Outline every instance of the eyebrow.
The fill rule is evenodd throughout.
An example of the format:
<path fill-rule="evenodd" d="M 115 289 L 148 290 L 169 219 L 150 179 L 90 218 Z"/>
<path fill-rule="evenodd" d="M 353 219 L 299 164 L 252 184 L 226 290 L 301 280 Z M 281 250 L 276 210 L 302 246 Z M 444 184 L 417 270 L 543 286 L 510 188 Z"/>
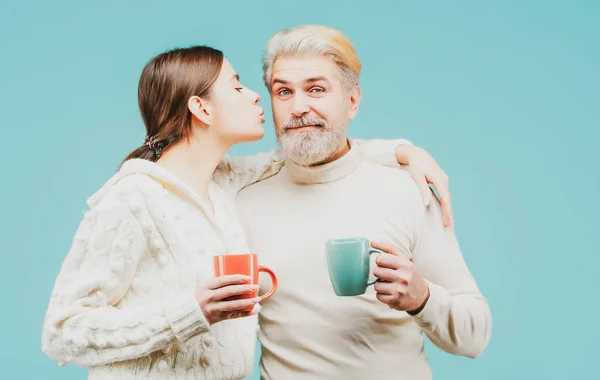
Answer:
<path fill-rule="evenodd" d="M 311 77 L 306 79 L 301 82 L 305 83 L 312 83 L 322 81 L 329 83 L 329 81 L 323 76 L 318 76 L 314 77 Z M 273 84 L 279 83 L 285 85 L 287 85 L 291 82 L 286 81 L 282 79 L 277 78 L 273 80 Z"/>
<path fill-rule="evenodd" d="M 318 76 L 316 77 L 312 77 L 305 80 L 303 81 L 306 83 L 311 83 L 315 82 L 322 81 L 328 82 L 327 78 L 326 78 L 323 76 Z"/>
<path fill-rule="evenodd" d="M 231 79 L 231 81 L 236 80 L 239 82 L 240 78 L 238 74 L 234 74 Z"/>

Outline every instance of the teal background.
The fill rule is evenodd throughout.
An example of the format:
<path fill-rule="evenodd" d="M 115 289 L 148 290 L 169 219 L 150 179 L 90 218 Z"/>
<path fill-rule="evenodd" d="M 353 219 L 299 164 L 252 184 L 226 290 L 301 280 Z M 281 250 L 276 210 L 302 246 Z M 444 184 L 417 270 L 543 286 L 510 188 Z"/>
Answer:
<path fill-rule="evenodd" d="M 267 108 L 269 98 L 261 82 L 260 55 L 269 36 L 280 29 L 303 23 L 321 23 L 344 30 L 355 44 L 364 65 L 363 104 L 350 132 L 356 137 L 407 138 L 430 151 L 450 176 L 457 232 L 468 263 L 493 311 L 493 333 L 488 349 L 476 360 L 447 355 L 427 342 L 432 368 L 436 379 L 595 379 L 600 334 L 598 297 L 600 265 L 598 140 L 600 136 L 600 3 L 595 1 L 323 1 L 108 1 L 13 1 L 0 1 L 0 109 L 2 185 L 0 189 L 2 249 L 0 356 L 3 379 L 84 379 L 87 371 L 76 366 L 61 368 L 41 354 L 41 326 L 53 284 L 85 207 L 85 201 L 115 170 L 121 159 L 144 140 L 144 132 L 137 108 L 136 87 L 142 67 L 151 56 L 172 47 L 206 43 L 224 50 L 247 86 L 259 91 Z M 271 121 L 267 120 L 267 136 L 260 142 L 236 147 L 232 153 L 245 155 L 275 147 Z"/>

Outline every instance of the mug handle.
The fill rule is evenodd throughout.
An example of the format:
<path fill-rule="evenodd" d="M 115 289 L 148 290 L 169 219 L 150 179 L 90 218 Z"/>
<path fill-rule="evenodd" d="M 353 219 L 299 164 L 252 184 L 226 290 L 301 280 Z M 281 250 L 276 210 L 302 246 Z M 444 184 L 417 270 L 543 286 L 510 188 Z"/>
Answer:
<path fill-rule="evenodd" d="M 258 271 L 261 272 L 265 272 L 270 275 L 272 282 L 272 287 L 266 294 L 261 297 L 259 302 L 261 302 L 271 297 L 275 292 L 278 286 L 278 282 L 277 278 L 275 274 L 270 268 L 263 266 L 259 266 Z"/>
<path fill-rule="evenodd" d="M 369 255 L 371 255 L 375 253 L 379 254 L 382 253 L 380 254 L 386 253 L 381 250 L 374 248 L 370 248 Z M 373 285 L 374 284 L 379 281 L 379 279 L 375 279 L 367 282 L 367 286 Z"/>

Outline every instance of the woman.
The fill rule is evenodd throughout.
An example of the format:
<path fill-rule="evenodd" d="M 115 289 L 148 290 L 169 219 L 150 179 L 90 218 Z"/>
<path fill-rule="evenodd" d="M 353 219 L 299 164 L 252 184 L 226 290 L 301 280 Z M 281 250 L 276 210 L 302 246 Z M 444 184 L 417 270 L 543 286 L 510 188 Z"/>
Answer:
<path fill-rule="evenodd" d="M 243 276 L 213 277 L 212 257 L 215 253 L 248 252 L 245 236 L 234 209 L 233 197 L 242 187 L 275 174 L 284 163 L 277 154 L 223 160 L 226 152 L 233 144 L 258 140 L 263 136 L 263 110 L 258 106 L 259 96 L 241 85 L 232 67 L 220 51 L 205 46 L 174 50 L 158 55 L 147 64 L 141 75 L 138 91 L 139 105 L 147 132 L 146 143 L 131 153 L 118 171 L 88 202 L 90 207 L 79 227 L 72 246 L 57 279 L 46 316 L 43 334 L 43 351 L 51 358 L 64 364 L 73 363 L 90 366 L 89 379 L 199 378 L 204 379 L 240 379 L 252 374 L 257 322 L 254 312 L 239 311 L 257 304 L 257 299 L 230 300 L 231 296 L 242 295 L 256 289 L 254 285 L 247 285 Z"/>

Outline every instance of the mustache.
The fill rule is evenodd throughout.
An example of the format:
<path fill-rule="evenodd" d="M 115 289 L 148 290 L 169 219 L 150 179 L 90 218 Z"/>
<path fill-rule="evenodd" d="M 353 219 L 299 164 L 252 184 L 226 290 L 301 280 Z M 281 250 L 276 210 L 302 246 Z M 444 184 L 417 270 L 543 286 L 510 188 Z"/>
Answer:
<path fill-rule="evenodd" d="M 308 126 L 315 126 L 321 128 L 326 129 L 327 125 L 327 121 L 321 118 L 311 117 L 301 117 L 297 118 L 294 118 L 282 124 L 283 129 L 286 130 L 303 127 Z"/>

